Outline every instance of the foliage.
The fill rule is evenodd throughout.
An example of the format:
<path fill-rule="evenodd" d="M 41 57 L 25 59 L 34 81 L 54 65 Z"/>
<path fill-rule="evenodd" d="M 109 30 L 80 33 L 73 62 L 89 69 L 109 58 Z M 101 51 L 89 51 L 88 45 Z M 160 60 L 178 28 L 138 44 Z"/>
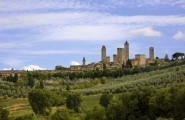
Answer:
<path fill-rule="evenodd" d="M 50 114 L 52 105 L 52 96 L 50 92 L 48 90 L 44 89 L 34 89 L 36 90 L 31 90 L 33 91 L 29 92 L 28 96 L 29 102 L 31 106 L 34 113 L 37 114 L 47 115 Z"/>
<path fill-rule="evenodd" d="M 147 72 L 159 70 L 169 68 L 176 66 L 180 66 L 185 64 L 185 61 L 183 60 L 179 62 L 170 62 L 170 64 L 164 65 L 159 65 L 159 60 L 157 59 L 153 65 L 144 67 L 137 68 L 137 72 L 135 71 L 136 69 L 134 68 L 132 68 L 132 64 L 129 58 L 125 66 L 123 64 L 122 69 L 111 69 L 113 70 L 105 69 L 105 66 L 107 65 L 103 65 L 104 67 L 104 69 L 102 70 L 95 70 L 79 72 L 56 72 L 52 74 L 52 77 L 57 77 L 65 79 L 65 78 L 69 78 L 71 80 L 83 78 L 92 78 L 92 79 L 105 77 L 110 78 L 116 78 L 125 76 L 130 75 L 138 74 L 141 73 L 145 73 Z"/>
<path fill-rule="evenodd" d="M 185 118 L 185 108 L 183 107 L 185 104 L 185 90 L 184 86 L 182 87 L 172 87 L 168 89 L 162 89 L 158 90 L 156 94 L 151 97 L 149 105 L 150 109 L 150 113 L 153 118 L 161 117 L 168 118 L 172 118 L 176 120 L 183 120 L 181 119 Z"/>
<path fill-rule="evenodd" d="M 103 93 L 101 97 L 100 98 L 100 102 L 99 100 L 100 105 L 101 105 L 105 108 L 107 108 L 111 100 L 112 96 L 112 95 L 107 93 Z"/>
<path fill-rule="evenodd" d="M 10 75 L 3 78 L 6 82 L 7 81 L 15 83 L 18 81 L 18 74 L 16 73 L 14 74 L 10 74 Z"/>
<path fill-rule="evenodd" d="M 66 88 L 67 89 L 65 90 L 70 91 L 70 87 L 67 83 Z"/>
<path fill-rule="evenodd" d="M 85 117 L 85 120 L 105 120 L 105 109 L 100 106 L 94 106 L 94 108 L 92 112 L 88 112 Z"/>
<path fill-rule="evenodd" d="M 177 52 L 173 54 L 172 57 L 173 60 L 185 59 L 185 54 L 183 53 Z"/>
<path fill-rule="evenodd" d="M 106 70 L 106 65 L 107 64 L 103 63 L 103 70 Z"/>
<path fill-rule="evenodd" d="M 34 114 L 32 113 L 30 114 L 28 114 L 16 117 L 15 120 L 34 120 Z"/>
<path fill-rule="evenodd" d="M 126 63 L 126 67 L 128 68 L 132 68 L 132 63 L 130 59 L 128 59 Z"/>
<path fill-rule="evenodd" d="M 82 100 L 80 94 L 74 93 L 70 93 L 67 98 L 66 101 L 66 105 L 68 109 L 72 109 L 76 112 L 79 112 L 79 108 L 81 104 Z"/>
<path fill-rule="evenodd" d="M 123 118 L 122 113 L 124 112 L 122 108 L 122 105 L 120 101 L 115 101 L 117 102 L 113 101 L 109 106 L 106 111 L 106 116 L 107 120 L 123 120 L 123 119 L 122 116 Z"/>
<path fill-rule="evenodd" d="M 30 89 L 25 86 L 22 86 L 18 85 L 15 83 L 5 81 L 1 81 L 0 79 L 0 96 L 1 96 L 6 99 L 6 98 L 10 97 L 15 98 L 25 98 L 30 90 Z"/>
<path fill-rule="evenodd" d="M 40 87 L 39 85 L 40 89 L 44 89 L 44 81 L 42 80 L 40 80 Z"/>
<path fill-rule="evenodd" d="M 28 82 L 27 85 L 32 88 L 33 86 L 34 88 L 35 82 L 32 75 L 29 73 L 27 74 L 28 78 Z"/>
<path fill-rule="evenodd" d="M 70 119 L 69 114 L 67 109 L 58 109 L 51 117 L 52 120 L 69 120 Z"/>
<path fill-rule="evenodd" d="M 8 120 L 9 111 L 5 109 L 1 108 L 0 109 L 0 120 Z"/>
<path fill-rule="evenodd" d="M 166 54 L 164 59 L 165 59 L 166 62 L 170 61 L 169 60 L 168 54 Z"/>
<path fill-rule="evenodd" d="M 185 89 L 184 85 L 182 86 L 172 87 L 159 89 L 159 90 L 147 88 L 143 89 L 140 91 L 127 92 L 121 95 L 118 100 L 114 101 L 111 102 L 106 111 L 106 116 L 108 120 L 135 120 L 133 119 L 142 120 L 146 119 L 155 120 L 160 117 L 165 118 L 172 118 L 175 120 L 181 120 L 185 118 L 185 109 L 184 107 L 185 103 L 184 98 L 185 100 Z"/>

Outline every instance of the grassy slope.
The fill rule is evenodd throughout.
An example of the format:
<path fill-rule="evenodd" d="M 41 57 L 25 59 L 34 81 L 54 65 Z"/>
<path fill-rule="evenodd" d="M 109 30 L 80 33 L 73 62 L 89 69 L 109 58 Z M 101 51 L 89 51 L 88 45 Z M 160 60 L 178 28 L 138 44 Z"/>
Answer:
<path fill-rule="evenodd" d="M 106 84 L 99 84 L 90 88 L 78 90 L 75 90 L 79 92 L 94 91 L 103 91 L 106 89 L 124 88 L 131 88 L 138 87 L 138 85 L 141 85 L 141 87 L 144 85 L 149 85 L 154 86 L 155 84 L 153 83 L 161 83 L 158 85 L 162 85 L 164 84 L 163 82 L 163 78 L 166 78 L 166 74 L 169 78 L 167 78 L 172 80 L 173 81 L 169 81 L 169 86 L 178 84 L 180 83 L 175 80 L 177 79 L 173 79 L 173 76 L 177 74 L 178 76 L 181 72 L 182 74 L 178 77 L 182 77 L 181 80 L 180 84 L 185 82 L 185 65 L 181 66 L 170 68 L 164 70 L 160 70 L 147 73 L 142 73 L 137 75 L 122 77 L 123 78 L 111 79 L 106 81 Z M 21 115 L 28 113 L 32 113 L 32 111 L 28 101 L 29 100 L 24 98 L 18 99 L 13 99 L 9 98 L 5 100 L 5 105 L 10 112 L 10 117 L 13 117 Z M 99 104 L 99 99 L 101 94 L 94 94 L 96 95 L 83 96 L 83 101 L 81 107 L 83 112 L 84 111 L 85 112 L 93 109 L 93 107 Z M 77 114 L 71 113 L 71 117 L 72 116 L 74 120 L 78 120 L 82 114 Z M 53 107 L 52 112 L 53 114 L 59 107 Z M 37 117 L 34 119 L 39 120 L 45 119 L 42 117 Z M 169 77 L 168 75 L 173 75 Z M 158 78 L 162 78 L 162 79 L 158 79 Z M 164 87 L 167 85 L 163 86 Z"/>
<path fill-rule="evenodd" d="M 185 82 L 185 65 L 181 65 L 183 66 L 179 66 L 166 69 L 162 70 L 153 71 L 148 73 L 144 73 L 133 75 L 125 76 L 125 77 L 108 80 L 107 80 L 106 84 L 99 84 L 90 88 L 75 90 L 75 91 L 83 93 L 90 93 L 94 94 L 104 92 L 102 91 L 109 90 L 114 91 L 120 88 L 124 90 L 122 91 L 131 90 L 135 88 L 133 87 L 153 86 L 158 87 L 164 87 L 173 85 L 178 84 L 178 83 L 180 79 L 182 81 L 180 82 Z M 177 78 L 179 79 L 178 81 Z M 165 86 L 162 86 L 163 85 Z"/>

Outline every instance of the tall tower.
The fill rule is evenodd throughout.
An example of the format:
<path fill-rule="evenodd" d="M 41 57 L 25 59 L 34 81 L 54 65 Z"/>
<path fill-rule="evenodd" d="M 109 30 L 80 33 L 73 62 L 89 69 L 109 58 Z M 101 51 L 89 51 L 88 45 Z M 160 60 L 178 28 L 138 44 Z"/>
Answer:
<path fill-rule="evenodd" d="M 123 63 L 123 48 L 117 48 L 117 53 L 118 63 L 122 65 Z"/>
<path fill-rule="evenodd" d="M 84 56 L 82 62 L 83 62 L 83 66 L 85 66 L 86 62 L 86 60 Z"/>
<path fill-rule="evenodd" d="M 113 55 L 113 60 L 114 64 L 117 64 L 118 62 L 118 58 L 116 54 Z"/>
<path fill-rule="evenodd" d="M 103 63 L 107 62 L 106 61 L 106 48 L 103 44 L 101 51 L 101 58 Z"/>
<path fill-rule="evenodd" d="M 152 60 L 154 60 L 154 47 L 150 47 L 149 50 L 149 58 Z"/>
<path fill-rule="evenodd" d="M 126 63 L 129 58 L 129 43 L 126 41 L 124 44 L 124 50 L 125 58 L 124 56 L 125 60 L 124 62 Z"/>

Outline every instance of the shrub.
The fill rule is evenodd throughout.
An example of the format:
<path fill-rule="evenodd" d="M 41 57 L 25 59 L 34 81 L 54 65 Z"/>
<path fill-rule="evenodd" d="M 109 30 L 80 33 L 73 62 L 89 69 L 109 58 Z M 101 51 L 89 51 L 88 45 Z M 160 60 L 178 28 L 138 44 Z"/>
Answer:
<path fill-rule="evenodd" d="M 87 113 L 85 117 L 85 120 L 105 120 L 105 109 L 103 107 L 99 106 L 95 106 L 92 112 Z"/>
<path fill-rule="evenodd" d="M 112 97 L 112 95 L 107 93 L 103 93 L 101 97 L 100 98 L 99 104 L 103 106 L 105 108 L 107 108 L 109 104 Z"/>
<path fill-rule="evenodd" d="M 67 109 L 58 109 L 51 117 L 52 120 L 69 120 L 69 114 Z"/>
<path fill-rule="evenodd" d="M 1 108 L 0 109 L 0 120 L 8 120 L 9 111 L 5 109 Z"/>
<path fill-rule="evenodd" d="M 68 109 L 72 109 L 76 112 L 79 112 L 79 108 L 81 104 L 82 100 L 80 94 L 75 93 L 71 93 L 71 95 L 70 93 L 66 100 L 66 105 Z"/>
<path fill-rule="evenodd" d="M 17 120 L 34 120 L 34 114 L 32 113 L 30 114 L 28 114 L 20 116 L 14 119 Z"/>
<path fill-rule="evenodd" d="M 52 96 L 50 92 L 45 89 L 34 89 L 36 90 L 32 90 L 29 94 L 28 96 L 29 102 L 31 106 L 34 113 L 37 114 L 47 115 L 50 114 L 51 110 L 52 103 L 52 99 L 51 95 Z"/>

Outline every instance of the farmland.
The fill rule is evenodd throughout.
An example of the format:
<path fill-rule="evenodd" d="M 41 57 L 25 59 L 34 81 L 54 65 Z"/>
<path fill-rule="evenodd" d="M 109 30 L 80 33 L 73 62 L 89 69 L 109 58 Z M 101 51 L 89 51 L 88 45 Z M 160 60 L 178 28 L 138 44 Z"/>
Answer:
<path fill-rule="evenodd" d="M 73 120 L 89 119 L 129 119 L 137 117 L 141 119 L 164 118 L 169 118 L 178 119 L 185 118 L 183 114 L 179 117 L 175 117 L 179 114 L 173 112 L 178 109 L 182 113 L 184 109 L 180 107 L 174 108 L 173 103 L 179 102 L 181 105 L 185 104 L 181 101 L 175 101 L 183 99 L 184 101 L 185 71 L 185 66 L 184 61 L 177 63 L 169 63 L 174 65 L 168 65 L 161 67 L 158 69 L 124 75 L 115 78 L 111 77 L 83 78 L 76 78 L 72 80 L 59 77 L 54 77 L 50 74 L 55 74 L 57 73 L 39 72 L 29 72 L 23 71 L 22 76 L 18 79 L 16 83 L 7 81 L 1 78 L 0 83 L 0 92 L 2 104 L 3 108 L 9 111 L 8 119 L 16 119 L 20 118 L 40 120 L 41 119 L 53 119 L 57 117 L 53 117 L 58 110 L 64 110 L 61 112 L 67 112 L 68 118 Z M 35 113 L 32 109 L 33 106 L 30 103 L 29 97 L 29 93 L 37 89 L 41 90 L 43 89 L 50 94 L 54 102 L 51 102 L 51 109 L 50 113 L 44 114 L 40 114 Z M 67 98 L 71 93 L 80 95 L 80 106 L 78 106 L 78 110 L 72 109 L 68 109 L 66 102 Z M 105 108 L 99 104 L 102 94 L 111 95 L 111 98 L 108 105 L 108 108 Z M 118 105 L 123 108 L 121 112 L 126 114 L 124 110 L 129 111 L 126 118 L 125 117 L 114 114 L 114 110 L 116 110 Z M 34 82 L 34 86 L 30 87 L 27 83 L 32 78 Z M 161 106 L 156 106 L 156 104 L 159 105 L 159 100 L 166 105 L 165 107 Z M 137 108 L 128 107 L 130 106 L 125 105 L 125 101 L 127 101 L 128 105 L 133 105 Z M 144 111 L 140 111 L 141 106 L 145 106 Z M 30 79 L 28 74 L 34 75 Z M 97 118 L 94 118 L 92 114 L 96 114 Z M 162 113 L 157 113 L 160 109 Z M 110 111 L 113 114 L 110 117 Z M 143 95 L 142 99 L 139 98 Z M 49 73 L 50 77 L 47 77 Z M 178 97 L 174 97 L 175 94 Z M 128 115 L 132 113 L 132 116 Z M 140 101 L 142 103 L 140 106 Z"/>

